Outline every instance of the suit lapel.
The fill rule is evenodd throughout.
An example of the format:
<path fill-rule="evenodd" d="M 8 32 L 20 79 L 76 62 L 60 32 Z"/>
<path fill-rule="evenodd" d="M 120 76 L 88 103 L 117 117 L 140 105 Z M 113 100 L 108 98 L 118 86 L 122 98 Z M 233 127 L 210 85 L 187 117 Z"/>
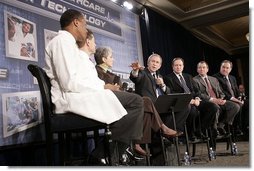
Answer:
<path fill-rule="evenodd" d="M 189 78 L 185 75 L 187 74 L 182 73 L 184 79 L 187 87 L 188 87 L 190 91 L 192 91 L 191 88 L 191 84 Z"/>
<path fill-rule="evenodd" d="M 183 88 L 183 87 L 180 81 L 174 72 L 173 74 L 172 72 L 173 76 L 173 81 L 177 83 L 179 86 Z"/>
<path fill-rule="evenodd" d="M 209 94 L 208 88 L 204 80 L 203 79 L 199 74 L 198 78 L 200 82 L 204 87 L 206 89 L 207 94 Z M 210 79 L 208 78 L 208 79 Z M 210 80 L 209 80 L 210 81 Z M 211 83 L 211 82 L 210 83 Z"/>
<path fill-rule="evenodd" d="M 149 70 L 147 69 L 145 69 L 145 72 L 148 78 L 149 79 L 150 79 L 151 84 L 152 82 L 152 87 L 155 94 L 156 94 L 156 84 L 154 78 L 151 74 Z"/>

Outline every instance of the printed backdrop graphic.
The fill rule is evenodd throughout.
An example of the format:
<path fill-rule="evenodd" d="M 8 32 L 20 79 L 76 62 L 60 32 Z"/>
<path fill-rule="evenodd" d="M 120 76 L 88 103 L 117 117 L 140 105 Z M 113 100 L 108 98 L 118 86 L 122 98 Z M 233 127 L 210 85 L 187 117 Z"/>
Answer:
<path fill-rule="evenodd" d="M 27 129 L 35 126 L 42 122 L 41 115 L 40 91 L 30 91 L 28 92 L 8 93 L 2 95 L 3 117 L 3 133 L 4 137 L 6 137 L 16 133 L 19 132 L 23 131 Z"/>
<path fill-rule="evenodd" d="M 143 58 L 142 53 L 140 36 L 139 17 L 108 0 L 36 0 L 0 0 L 0 23 L 5 27 L 0 27 L 0 45 L 1 43 L 0 53 L 0 124 L 0 141 L 0 146 L 4 146 L 16 144 L 26 143 L 43 140 L 45 136 L 44 134 L 43 113 L 41 110 L 41 104 L 38 84 L 36 80 L 27 69 L 29 63 L 35 64 L 44 67 L 45 47 L 52 38 L 57 34 L 60 29 L 59 19 L 62 13 L 69 8 L 80 10 L 85 16 L 88 24 L 88 28 L 94 32 L 97 47 L 104 46 L 112 47 L 115 60 L 112 71 L 117 74 L 125 81 L 131 81 L 128 79 L 131 69 L 128 65 L 132 62 Z M 24 31 L 20 28 L 26 28 L 29 42 L 21 44 L 16 42 L 21 42 L 18 38 L 17 31 L 24 35 Z M 32 108 L 35 102 L 38 106 Z"/>
<path fill-rule="evenodd" d="M 5 41 L 6 49 L 6 57 L 11 57 L 19 59 L 35 61 L 38 61 L 37 55 L 36 30 L 36 25 L 33 23 L 16 15 L 10 13 L 5 11 L 4 15 L 5 23 L 4 21 L 5 29 L 5 37 L 6 43 Z"/>

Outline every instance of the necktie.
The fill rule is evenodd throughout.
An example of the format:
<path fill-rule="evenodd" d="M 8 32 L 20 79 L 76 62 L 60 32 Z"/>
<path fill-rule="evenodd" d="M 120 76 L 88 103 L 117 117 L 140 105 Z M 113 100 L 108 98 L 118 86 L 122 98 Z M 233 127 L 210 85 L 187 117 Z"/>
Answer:
<path fill-rule="evenodd" d="M 232 97 L 234 97 L 234 93 L 232 89 L 231 85 L 228 78 L 225 77 L 226 83 L 229 91 Z"/>
<path fill-rule="evenodd" d="M 154 78 L 154 82 L 156 86 L 156 95 L 157 97 L 163 94 L 161 89 L 156 83 L 156 75 L 154 74 L 152 74 Z"/>
<path fill-rule="evenodd" d="M 206 83 L 209 95 L 211 96 L 209 97 L 213 97 L 216 98 L 216 95 L 212 88 L 212 87 L 207 77 L 204 78 L 204 79 Z"/>
<path fill-rule="evenodd" d="M 178 75 L 180 76 L 180 81 L 182 86 L 184 90 L 184 93 L 190 93 L 190 91 L 186 84 L 185 80 L 184 80 L 182 75 Z"/>

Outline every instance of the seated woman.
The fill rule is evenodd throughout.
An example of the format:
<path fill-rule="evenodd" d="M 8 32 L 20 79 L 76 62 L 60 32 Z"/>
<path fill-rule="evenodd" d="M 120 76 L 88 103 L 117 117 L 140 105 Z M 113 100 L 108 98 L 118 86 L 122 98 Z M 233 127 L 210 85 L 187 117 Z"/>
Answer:
<path fill-rule="evenodd" d="M 151 129 L 156 132 L 160 130 L 161 130 L 163 135 L 166 137 L 175 137 L 179 136 L 183 134 L 182 132 L 178 132 L 167 127 L 162 121 L 152 101 L 149 97 L 143 97 L 144 105 L 144 115 L 145 113 L 143 120 L 143 137 L 140 141 L 136 141 L 134 146 L 134 150 L 138 153 L 142 155 L 146 155 L 146 151 L 141 148 L 140 144 L 151 143 Z M 122 84 L 120 78 L 120 77 L 110 71 L 113 65 L 113 61 L 114 61 L 111 48 L 107 47 L 101 47 L 96 49 L 96 51 L 94 55 L 96 63 L 97 63 L 96 67 L 98 74 L 99 78 L 100 78 L 105 81 L 105 84 L 109 83 L 110 84 L 119 85 L 119 86 L 121 90 Z"/>

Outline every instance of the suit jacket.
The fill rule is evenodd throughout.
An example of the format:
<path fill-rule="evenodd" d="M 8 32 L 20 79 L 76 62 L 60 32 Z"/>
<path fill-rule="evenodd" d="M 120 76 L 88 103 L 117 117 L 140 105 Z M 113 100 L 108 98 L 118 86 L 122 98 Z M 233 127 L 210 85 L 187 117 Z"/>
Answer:
<path fill-rule="evenodd" d="M 157 98 L 156 91 L 156 82 L 155 84 L 154 79 L 150 72 L 146 67 L 144 70 L 140 70 L 137 77 L 134 77 L 131 72 L 130 76 L 130 80 L 134 82 L 135 84 L 135 92 L 140 95 L 142 96 L 146 96 L 150 97 L 153 102 L 155 102 Z M 166 92 L 165 90 L 164 94 L 169 94 L 170 91 L 168 87 L 166 87 Z M 162 77 L 160 74 L 159 76 L 162 78 Z"/>
<path fill-rule="evenodd" d="M 97 65 L 96 64 L 96 68 L 98 75 L 98 77 L 104 81 L 106 85 L 107 84 L 117 84 L 121 86 L 121 82 L 120 77 L 113 73 L 109 72 L 105 72 L 104 69 Z"/>
<path fill-rule="evenodd" d="M 209 101 L 210 98 L 207 87 L 206 88 L 206 84 L 205 82 L 200 75 L 198 75 L 193 78 L 194 80 L 197 84 L 200 96 L 201 99 L 207 101 Z M 214 77 L 210 76 L 208 76 L 208 80 L 209 80 L 212 87 L 215 93 L 217 98 L 222 98 L 222 100 L 225 96 L 225 95 L 222 91 L 219 84 L 218 80 Z"/>
<path fill-rule="evenodd" d="M 177 76 L 176 76 L 174 72 L 172 72 L 172 73 L 166 76 L 164 81 L 166 85 L 170 88 L 170 93 L 184 93 L 184 88 L 183 88 L 181 83 Z M 183 76 L 187 86 L 189 89 L 193 97 L 194 98 L 199 96 L 198 91 L 196 84 L 193 80 L 192 76 L 190 74 L 182 73 Z"/>
<path fill-rule="evenodd" d="M 224 76 L 220 73 L 215 73 L 217 74 L 212 75 L 217 78 L 220 84 L 221 88 L 225 95 L 225 99 L 229 100 L 233 97 L 232 96 L 228 88 L 226 81 L 227 81 L 225 77 L 226 76 Z M 228 75 L 229 81 L 231 85 L 232 89 L 234 93 L 234 95 L 237 99 L 240 95 L 240 94 L 237 83 L 236 78 L 232 75 Z"/>

